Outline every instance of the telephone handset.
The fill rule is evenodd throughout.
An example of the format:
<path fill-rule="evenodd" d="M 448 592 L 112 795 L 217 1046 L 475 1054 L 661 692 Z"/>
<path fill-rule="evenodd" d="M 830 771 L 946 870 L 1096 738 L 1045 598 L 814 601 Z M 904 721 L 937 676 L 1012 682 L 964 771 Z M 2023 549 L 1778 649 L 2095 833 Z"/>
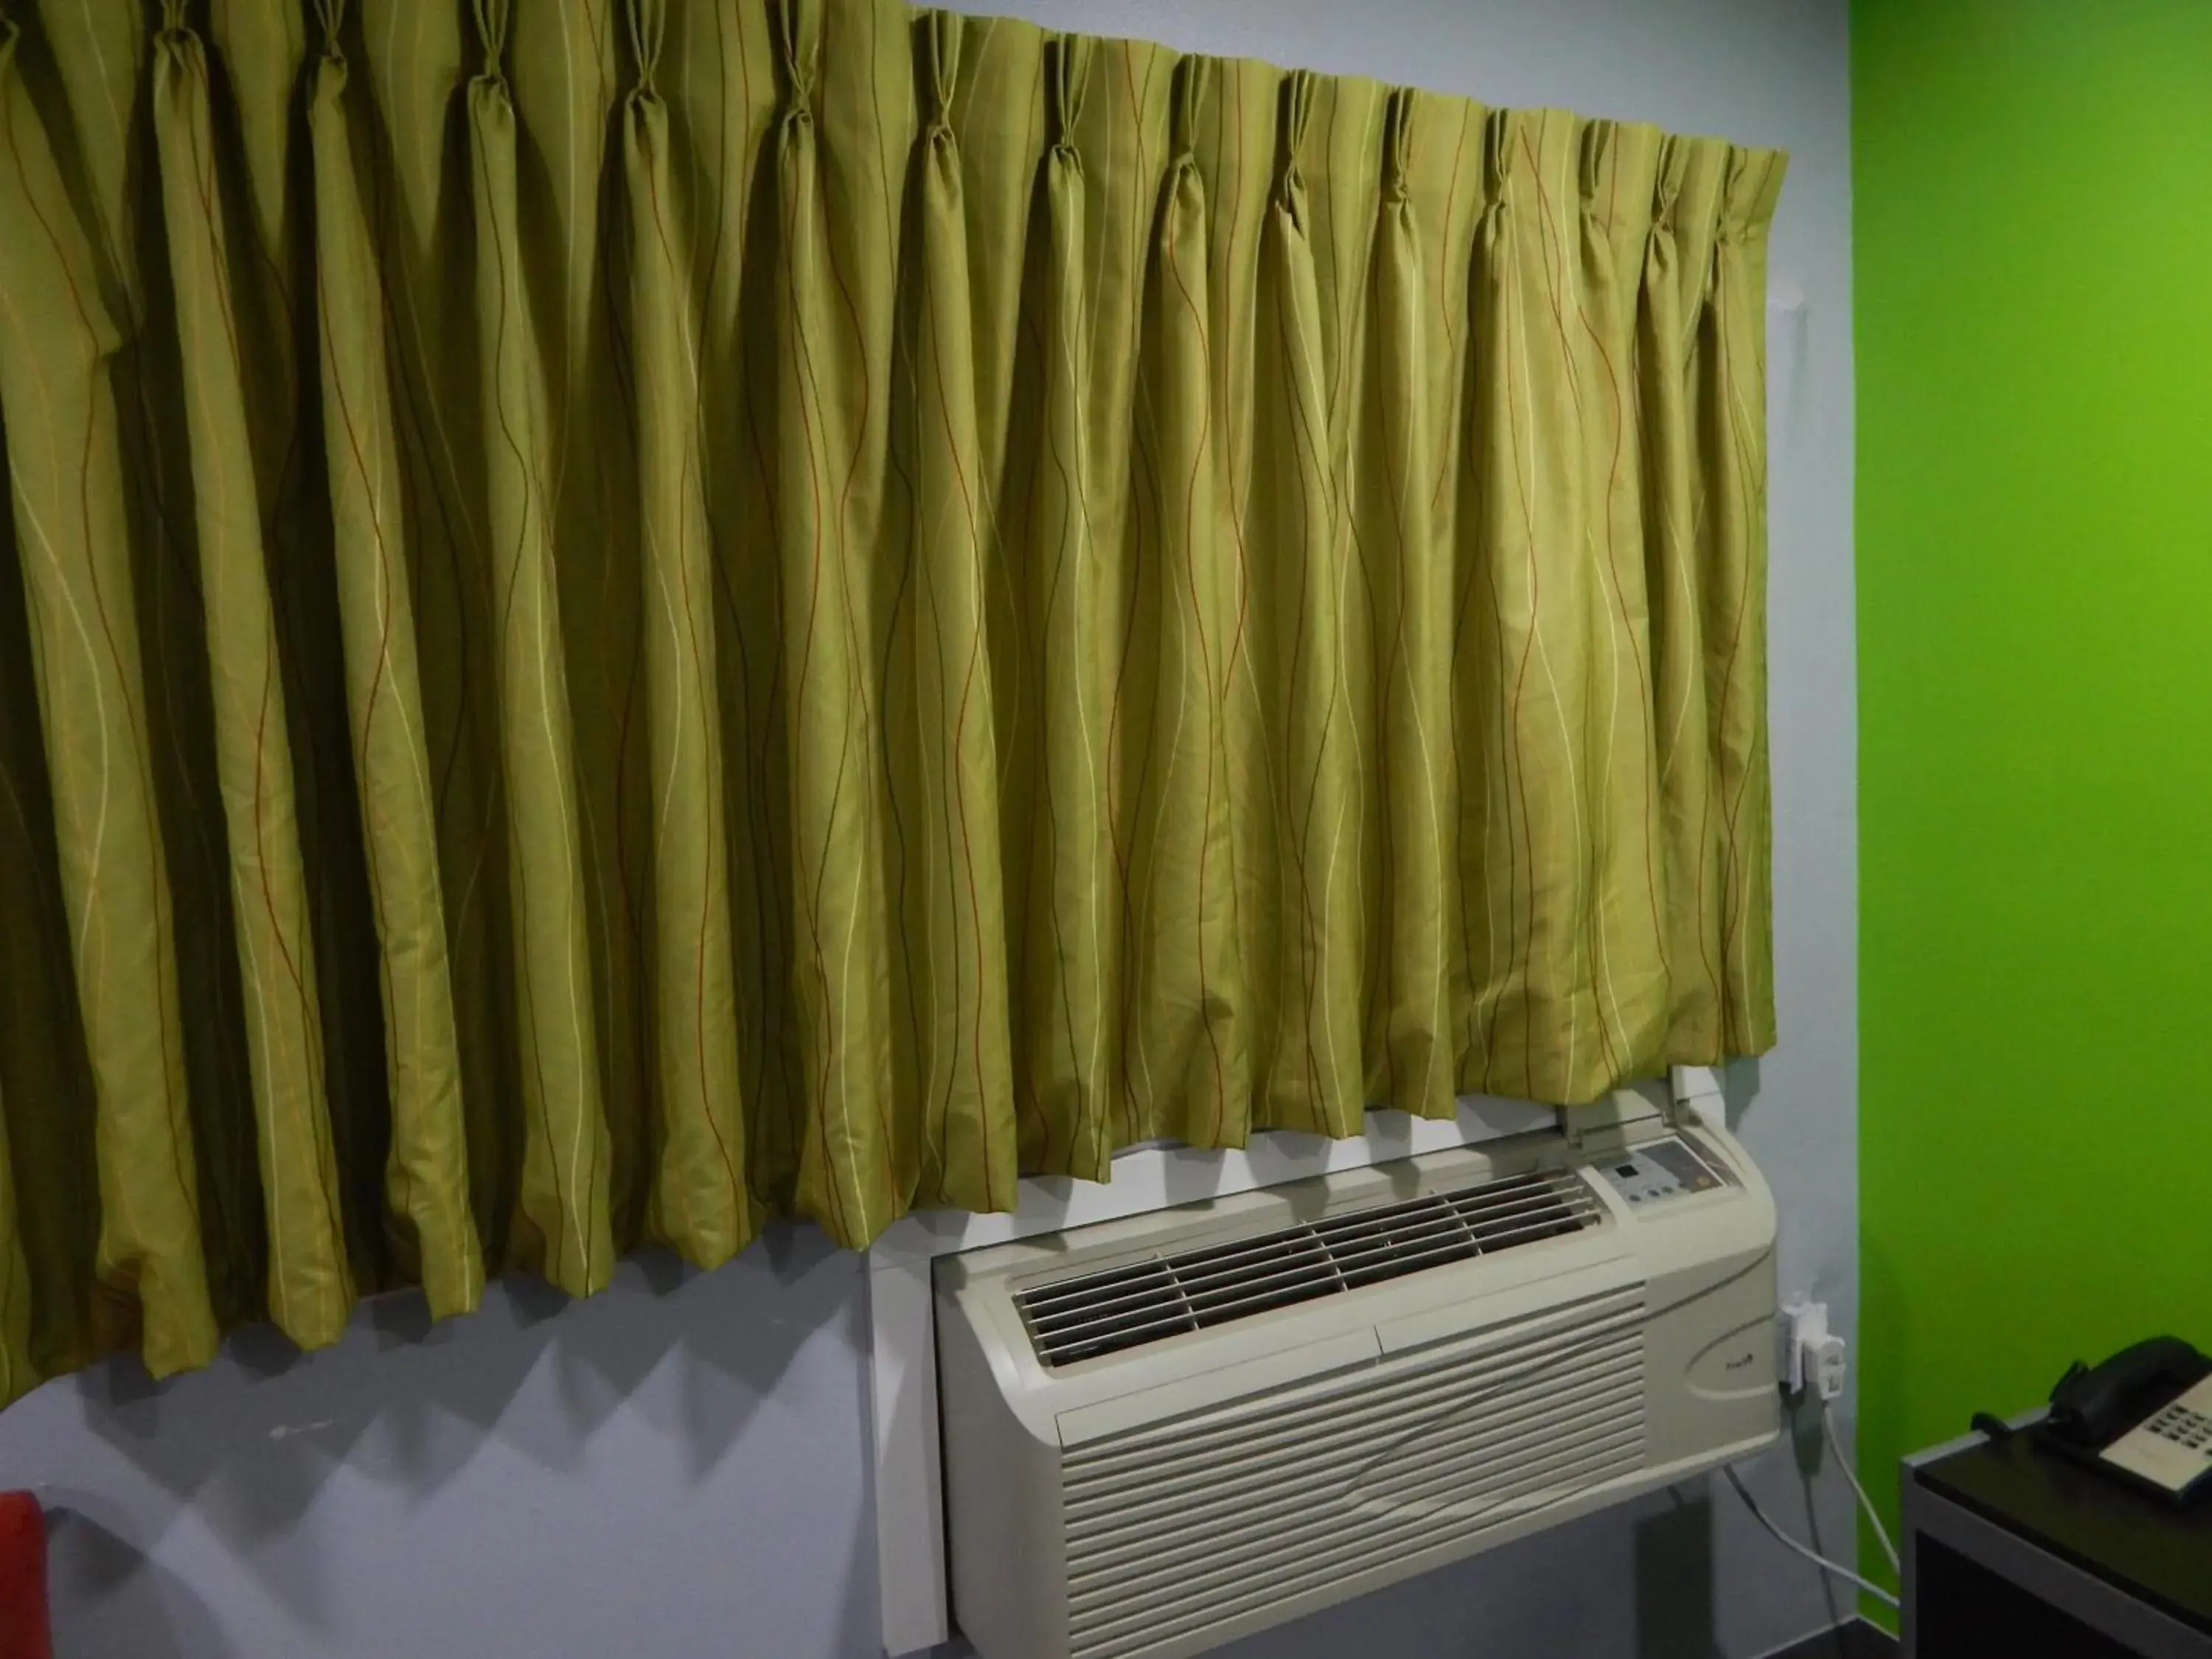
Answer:
<path fill-rule="evenodd" d="M 2185 1505 L 2212 1494 L 2212 1362 L 2185 1343 L 2170 1336 L 2139 1343 L 2093 1369 L 2076 1363 L 2054 1389 L 2040 1437 L 2045 1443 L 2077 1462 Z"/>

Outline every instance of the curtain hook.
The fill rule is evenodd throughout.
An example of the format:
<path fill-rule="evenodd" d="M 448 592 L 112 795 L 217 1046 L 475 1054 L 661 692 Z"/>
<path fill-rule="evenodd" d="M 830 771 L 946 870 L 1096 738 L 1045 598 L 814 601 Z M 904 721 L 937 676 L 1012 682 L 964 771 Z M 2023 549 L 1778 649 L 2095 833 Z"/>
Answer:
<path fill-rule="evenodd" d="M 1385 194 L 1391 202 L 1403 202 L 1410 197 L 1411 133 L 1418 92 L 1412 87 L 1397 87 L 1390 92 L 1385 112 Z"/>
<path fill-rule="evenodd" d="M 932 136 L 950 132 L 950 115 L 956 88 L 962 40 L 962 18 L 957 14 L 938 9 L 926 15 L 923 20 L 931 102 L 927 130 Z"/>
<path fill-rule="evenodd" d="M 1060 34 L 1048 43 L 1052 68 L 1047 84 L 1051 106 L 1048 112 L 1053 131 L 1053 149 L 1068 155 L 1075 154 L 1074 137 L 1085 94 L 1091 58 L 1088 37 Z"/>
<path fill-rule="evenodd" d="M 472 0 L 473 10 L 484 53 L 484 63 L 481 74 L 484 79 L 504 80 L 503 60 L 508 21 L 507 0 Z"/>
<path fill-rule="evenodd" d="M 1279 199 L 1302 222 L 1303 210 L 1297 199 L 1303 197 L 1304 183 L 1299 159 L 1309 122 L 1314 96 L 1315 77 L 1311 71 L 1301 69 L 1290 71 L 1284 82 L 1282 102 L 1282 167 L 1278 185 Z"/>
<path fill-rule="evenodd" d="M 628 0 L 626 10 L 633 55 L 636 68 L 636 94 L 648 98 L 655 95 L 654 78 L 665 31 L 665 6 L 657 0 Z"/>
<path fill-rule="evenodd" d="M 788 116 L 810 116 L 814 65 L 811 55 L 802 52 L 803 28 L 799 14 L 800 0 L 780 0 L 777 8 L 780 42 L 792 103 Z"/>
<path fill-rule="evenodd" d="M 1204 108 L 1212 68 L 1211 59 L 1194 53 L 1184 57 L 1177 64 L 1171 87 L 1171 155 L 1176 165 L 1190 164 L 1194 159 L 1196 133 Z"/>

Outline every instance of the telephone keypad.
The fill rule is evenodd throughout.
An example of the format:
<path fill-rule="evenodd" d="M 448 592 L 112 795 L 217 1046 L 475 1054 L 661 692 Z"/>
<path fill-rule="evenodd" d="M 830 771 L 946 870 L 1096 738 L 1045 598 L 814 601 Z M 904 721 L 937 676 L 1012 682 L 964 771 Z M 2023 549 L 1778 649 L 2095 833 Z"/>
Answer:
<path fill-rule="evenodd" d="M 2200 1488 L 2212 1475 L 2212 1378 L 2208 1376 L 2100 1452 L 2101 1459 L 2178 1498 Z"/>
<path fill-rule="evenodd" d="M 2176 1401 L 2157 1414 L 2145 1425 L 2150 1431 L 2188 1450 L 2201 1451 L 2212 1448 L 2212 1417 L 2197 1413 Z"/>

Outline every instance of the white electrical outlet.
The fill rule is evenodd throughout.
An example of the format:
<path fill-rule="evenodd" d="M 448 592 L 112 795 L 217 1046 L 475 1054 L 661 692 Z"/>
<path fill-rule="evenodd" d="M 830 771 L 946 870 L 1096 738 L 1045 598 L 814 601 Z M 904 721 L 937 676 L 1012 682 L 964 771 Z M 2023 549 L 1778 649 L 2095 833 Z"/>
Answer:
<path fill-rule="evenodd" d="M 1829 1331 L 1827 1304 L 1799 1297 L 1784 1303 L 1778 1317 L 1779 1370 L 1784 1388 L 1793 1395 L 1812 1390 L 1823 1402 L 1836 1400 L 1843 1392 L 1847 1370 L 1845 1346 L 1842 1337 Z"/>

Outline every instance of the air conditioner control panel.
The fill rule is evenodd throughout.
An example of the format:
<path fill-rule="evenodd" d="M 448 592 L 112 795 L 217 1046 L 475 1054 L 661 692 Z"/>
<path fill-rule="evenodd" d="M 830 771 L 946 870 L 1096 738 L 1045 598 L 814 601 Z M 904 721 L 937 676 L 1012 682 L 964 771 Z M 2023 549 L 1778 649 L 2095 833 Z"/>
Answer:
<path fill-rule="evenodd" d="M 1716 1191 L 1733 1184 L 1722 1171 L 1682 1139 L 1670 1139 L 1620 1153 L 1591 1167 L 1632 1207 L 1640 1210 L 1672 1200 Z"/>

